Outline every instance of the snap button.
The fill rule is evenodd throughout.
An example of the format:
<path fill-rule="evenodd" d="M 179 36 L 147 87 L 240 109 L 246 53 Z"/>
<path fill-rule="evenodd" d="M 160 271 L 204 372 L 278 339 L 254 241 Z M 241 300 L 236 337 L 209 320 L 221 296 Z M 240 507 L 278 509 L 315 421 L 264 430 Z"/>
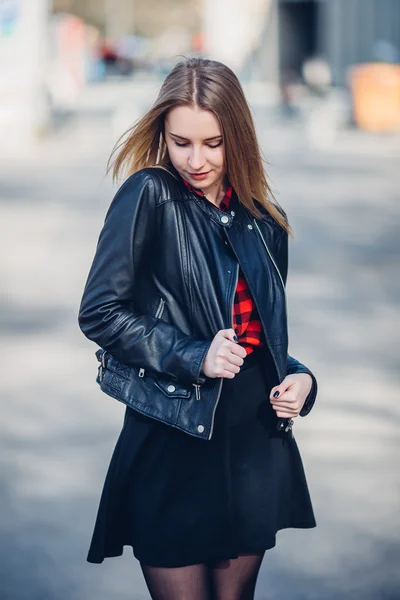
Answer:
<path fill-rule="evenodd" d="M 176 389 L 177 388 L 173 385 L 169 385 L 167 389 L 168 392 L 173 393 Z"/>
<path fill-rule="evenodd" d="M 252 231 L 253 227 L 251 224 L 247 224 L 249 225 L 247 226 L 250 231 L 251 229 Z"/>
<path fill-rule="evenodd" d="M 221 222 L 225 224 L 229 222 L 229 217 L 228 217 L 225 215 L 221 217 Z"/>
<path fill-rule="evenodd" d="M 204 431 L 204 427 L 203 425 L 199 425 L 197 428 L 197 430 L 199 433 L 203 433 Z"/>

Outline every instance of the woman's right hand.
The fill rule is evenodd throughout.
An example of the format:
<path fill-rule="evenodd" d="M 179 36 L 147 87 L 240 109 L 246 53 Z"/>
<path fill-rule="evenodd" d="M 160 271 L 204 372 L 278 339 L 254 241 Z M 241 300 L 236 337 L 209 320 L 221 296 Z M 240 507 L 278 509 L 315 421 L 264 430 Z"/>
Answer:
<path fill-rule="evenodd" d="M 246 356 L 246 352 L 244 348 L 237 343 L 234 339 L 236 337 L 234 329 L 225 329 L 217 332 L 206 355 L 205 359 L 202 366 L 202 371 L 207 377 L 214 378 L 220 377 L 232 379 L 240 370 Z"/>

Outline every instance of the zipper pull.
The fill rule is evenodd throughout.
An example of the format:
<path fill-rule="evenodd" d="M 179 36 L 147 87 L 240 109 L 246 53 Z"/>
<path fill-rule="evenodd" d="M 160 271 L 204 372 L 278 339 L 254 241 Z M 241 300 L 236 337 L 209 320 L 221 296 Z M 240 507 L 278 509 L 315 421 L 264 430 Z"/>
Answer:
<path fill-rule="evenodd" d="M 100 363 L 101 361 L 101 363 L 99 367 L 99 381 L 102 382 L 104 377 L 104 372 L 107 366 L 106 361 L 106 356 L 105 358 L 106 352 L 105 350 L 104 350 L 101 355 Z"/>
<path fill-rule="evenodd" d="M 196 400 L 199 401 L 200 399 L 200 385 L 198 384 L 193 384 L 194 388 L 195 386 L 196 394 Z"/>
<path fill-rule="evenodd" d="M 294 424 L 294 420 L 292 419 L 290 419 L 287 424 L 285 428 L 285 432 L 291 432 L 292 429 Z"/>

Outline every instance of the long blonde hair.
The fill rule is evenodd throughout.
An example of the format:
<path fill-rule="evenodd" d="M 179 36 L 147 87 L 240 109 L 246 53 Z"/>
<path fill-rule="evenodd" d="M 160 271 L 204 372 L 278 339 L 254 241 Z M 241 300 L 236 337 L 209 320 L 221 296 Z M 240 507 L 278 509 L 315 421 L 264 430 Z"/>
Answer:
<path fill-rule="evenodd" d="M 178 63 L 167 76 L 162 85 L 155 103 L 118 141 L 111 154 L 107 168 L 112 169 L 114 179 L 118 179 L 122 171 L 128 175 L 146 167 L 159 166 L 169 169 L 171 163 L 164 135 L 164 123 L 167 112 L 178 106 L 187 106 L 196 107 L 213 112 L 219 121 L 224 142 L 226 175 L 242 203 L 256 217 L 262 216 L 255 203 L 256 199 L 278 223 L 291 235 L 292 230 L 274 197 L 265 174 L 252 116 L 241 85 L 234 72 L 221 62 L 197 58 L 190 58 Z"/>

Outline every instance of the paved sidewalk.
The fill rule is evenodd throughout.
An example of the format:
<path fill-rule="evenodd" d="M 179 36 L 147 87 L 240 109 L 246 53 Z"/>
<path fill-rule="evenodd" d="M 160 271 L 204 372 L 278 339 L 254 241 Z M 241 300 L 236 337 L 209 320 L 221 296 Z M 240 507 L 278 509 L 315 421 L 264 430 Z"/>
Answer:
<path fill-rule="evenodd" d="M 314 369 L 320 384 L 319 402 L 310 416 L 296 422 L 295 431 L 306 469 L 318 523 L 317 530 L 279 532 L 275 549 L 266 554 L 257 587 L 256 600 L 396 600 L 399 596 L 399 477 L 398 460 L 400 411 L 397 344 L 399 287 L 398 266 L 399 179 L 395 151 L 376 139 L 367 153 L 365 135 L 340 134 L 331 148 L 316 148 L 305 138 L 302 126 L 280 122 L 271 111 L 256 107 L 261 144 L 268 159 L 271 180 L 296 232 L 296 242 L 291 245 L 288 297 L 291 353 Z M 86 564 L 85 558 L 108 462 L 122 423 L 123 407 L 97 390 L 95 347 L 82 336 L 77 325 L 78 307 L 99 232 L 113 192 L 109 178 L 103 179 L 108 152 L 133 115 L 148 100 L 153 82 L 137 87 L 104 86 L 101 106 L 85 95 L 79 117 L 18 161 L 3 158 L 0 167 L 0 228 L 2 289 L 0 326 L 3 342 L 1 381 L 0 464 L 1 483 L 0 510 L 0 600 L 143 600 L 148 598 L 139 567 L 128 548 L 121 559 L 110 559 L 100 566 Z"/>

